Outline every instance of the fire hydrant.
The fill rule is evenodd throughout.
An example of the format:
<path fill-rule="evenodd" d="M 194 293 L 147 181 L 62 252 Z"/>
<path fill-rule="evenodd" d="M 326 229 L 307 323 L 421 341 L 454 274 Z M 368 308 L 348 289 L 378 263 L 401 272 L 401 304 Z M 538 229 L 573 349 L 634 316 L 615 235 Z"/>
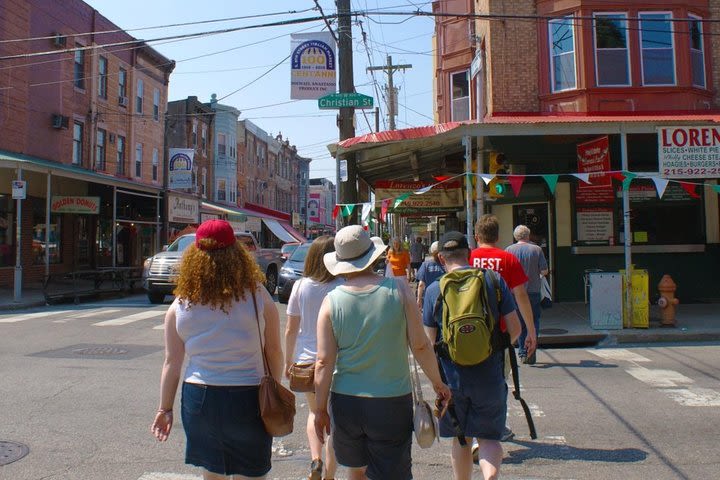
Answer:
<path fill-rule="evenodd" d="M 670 276 L 666 274 L 662 278 L 658 285 L 658 289 L 661 295 L 657 303 L 661 309 L 661 327 L 676 327 L 675 310 L 675 306 L 679 303 L 679 299 L 675 298 L 676 285 Z"/>

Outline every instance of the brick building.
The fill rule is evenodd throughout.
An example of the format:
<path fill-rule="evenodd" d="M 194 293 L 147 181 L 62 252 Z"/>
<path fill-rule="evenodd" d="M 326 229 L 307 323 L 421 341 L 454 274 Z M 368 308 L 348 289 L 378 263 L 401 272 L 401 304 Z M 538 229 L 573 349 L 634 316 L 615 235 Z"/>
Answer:
<path fill-rule="evenodd" d="M 50 2 L 35 0 L 7 0 L 0 11 L 0 40 L 29 39 L 22 42 L 0 43 L 0 65 L 5 73 L 0 80 L 0 186 L 0 286 L 13 285 L 17 233 L 19 232 L 23 283 L 37 282 L 49 274 L 102 266 L 138 266 L 159 247 L 161 228 L 159 217 L 164 178 L 163 163 L 164 110 L 167 100 L 168 79 L 175 63 L 129 35 L 82 1 Z M 18 229 L 18 204 L 10 199 L 10 180 L 21 179 L 27 182 L 26 200 L 22 200 L 22 220 Z M 103 44 L 125 44 L 106 48 Z M 43 55 L 24 57 L 35 52 Z"/>

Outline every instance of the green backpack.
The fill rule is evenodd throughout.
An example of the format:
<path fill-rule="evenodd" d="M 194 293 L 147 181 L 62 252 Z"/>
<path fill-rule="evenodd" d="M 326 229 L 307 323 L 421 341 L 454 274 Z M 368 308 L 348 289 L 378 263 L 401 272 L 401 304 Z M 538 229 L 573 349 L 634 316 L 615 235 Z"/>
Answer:
<path fill-rule="evenodd" d="M 476 366 L 488 359 L 495 349 L 499 328 L 489 305 L 484 280 L 485 275 L 489 275 L 497 294 L 501 295 L 491 271 L 475 268 L 455 270 L 444 275 L 439 279 L 440 293 L 439 301 L 443 302 L 442 319 L 442 343 L 440 347 L 442 354 L 459 366 Z"/>

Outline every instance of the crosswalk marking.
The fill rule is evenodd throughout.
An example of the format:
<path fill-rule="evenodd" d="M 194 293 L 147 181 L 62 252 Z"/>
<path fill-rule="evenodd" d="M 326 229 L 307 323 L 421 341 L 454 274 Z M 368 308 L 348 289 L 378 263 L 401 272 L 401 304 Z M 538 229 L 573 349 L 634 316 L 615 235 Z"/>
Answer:
<path fill-rule="evenodd" d="M 152 310 L 150 311 L 144 311 L 129 315 L 110 320 L 99 322 L 92 324 L 95 326 L 113 326 L 124 325 L 145 319 L 155 317 L 162 316 L 166 313 L 162 311 L 156 311 Z"/>
<path fill-rule="evenodd" d="M 672 370 L 650 369 L 639 367 L 633 367 L 626 370 L 627 374 L 628 373 L 637 379 L 654 387 L 659 388 L 675 387 L 683 385 L 688 385 L 693 383 L 693 380 L 685 376 L 678 372 Z"/>
<path fill-rule="evenodd" d="M 711 389 L 688 387 L 690 388 L 678 389 L 668 389 L 662 390 L 666 393 L 674 400 L 684 406 L 699 407 L 720 407 L 720 393 Z"/>
<path fill-rule="evenodd" d="M 98 315 L 99 314 L 104 314 L 102 315 L 114 313 L 122 311 L 121 309 L 97 309 L 92 311 L 79 313 L 70 316 L 73 318 L 86 318 Z"/>
<path fill-rule="evenodd" d="M 0 319 L 0 323 L 15 323 L 23 321 L 37 318 L 53 316 L 70 312 L 73 310 L 62 310 L 64 311 L 42 312 L 38 312 L 26 314 L 18 315 L 10 315 L 4 316 Z"/>
<path fill-rule="evenodd" d="M 651 360 L 643 356 L 625 349 L 600 349 L 596 350 L 586 350 L 595 355 L 608 360 L 636 362 L 650 362 Z"/>
<path fill-rule="evenodd" d="M 139 480 L 202 480 L 201 476 L 194 475 L 180 474 L 171 473 L 153 472 L 147 472 L 137 479 Z"/>

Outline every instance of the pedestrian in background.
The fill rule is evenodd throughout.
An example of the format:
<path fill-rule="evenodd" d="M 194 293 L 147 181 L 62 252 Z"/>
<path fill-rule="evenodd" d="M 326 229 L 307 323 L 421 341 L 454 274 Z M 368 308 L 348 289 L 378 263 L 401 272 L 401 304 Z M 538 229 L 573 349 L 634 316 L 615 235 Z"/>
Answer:
<path fill-rule="evenodd" d="M 507 247 L 506 251 L 512 253 L 520 262 L 528 279 L 526 286 L 527 293 L 532 310 L 534 327 L 537 336 L 539 331 L 541 310 L 541 276 L 546 276 L 548 272 L 547 261 L 541 247 L 530 241 L 531 230 L 526 225 L 519 225 L 514 229 L 513 236 L 517 242 Z M 527 329 L 523 321 L 522 332 L 519 338 L 518 354 L 524 363 L 532 365 L 536 363 L 536 353 L 528 354 L 525 344 Z"/>
<path fill-rule="evenodd" d="M 440 418 L 440 437 L 453 438 L 452 451 L 452 466 L 455 480 L 471 480 L 473 467 L 473 452 L 471 446 L 473 439 L 477 440 L 478 461 L 484 480 L 494 480 L 498 478 L 503 456 L 503 451 L 500 442 L 506 422 L 507 410 L 507 387 L 504 371 L 505 358 L 502 351 L 495 351 L 484 362 L 471 366 L 457 366 L 448 358 L 441 356 L 440 360 L 451 391 L 460 434 L 466 436 L 466 446 L 461 445 L 457 437 L 458 433 L 448 413 Z M 511 340 L 515 341 L 521 330 L 513 296 L 501 276 L 495 274 L 495 280 L 489 279 L 493 272 L 485 272 L 484 281 L 489 307 L 495 319 L 504 316 L 506 328 Z M 469 248 L 466 237 L 458 231 L 449 231 L 441 237 L 439 248 L 439 258 L 448 273 L 458 269 L 468 269 Z M 423 323 L 428 337 L 433 343 L 442 339 L 443 303 L 438 301 L 440 293 L 440 282 L 433 282 L 426 290 L 423 313 Z M 501 290 L 501 301 L 497 300 L 496 287 Z"/>
<path fill-rule="evenodd" d="M 430 380 L 440 402 L 446 406 L 450 399 L 450 391 L 441 379 L 431 343 L 424 335 L 419 311 L 408 284 L 395 278 L 380 277 L 371 270 L 372 263 L 387 249 L 379 237 L 371 237 L 358 225 L 342 228 L 335 236 L 335 252 L 324 255 L 324 263 L 331 274 L 345 277 L 346 281 L 328 294 L 322 304 L 318 319 L 318 347 L 315 378 L 316 396 L 315 424 L 318 437 L 322 440 L 332 424 L 333 441 L 338 463 L 349 467 L 349 479 L 398 480 L 411 479 L 411 443 L 413 424 L 413 406 L 408 359 L 408 346 Z"/>
<path fill-rule="evenodd" d="M 416 280 L 418 281 L 417 292 L 417 302 L 418 306 L 422 311 L 425 289 L 436 280 L 445 273 L 445 269 L 439 261 L 438 256 L 439 241 L 436 241 L 431 244 L 429 252 L 431 257 L 422 263 L 417 273 Z"/>
<path fill-rule="evenodd" d="M 410 245 L 409 253 L 410 255 L 410 264 L 412 271 L 413 279 L 417 281 L 417 274 L 418 270 L 425 259 L 425 247 L 422 242 L 422 237 L 417 237 L 415 242 Z"/>
<path fill-rule="evenodd" d="M 185 463 L 202 467 L 204 480 L 252 478 L 264 479 L 271 466 L 271 450 L 272 438 L 266 431 L 260 417 L 258 401 L 258 386 L 264 373 L 262 348 L 264 348 L 271 374 L 277 379 L 282 377 L 283 360 L 280 339 L 278 312 L 272 298 L 263 285 L 264 277 L 251 254 L 236 240 L 232 227 L 225 220 L 209 220 L 199 226 L 194 242 L 183 255 L 174 300 L 165 317 L 165 358 L 161 378 L 160 405 L 150 430 L 159 441 L 166 441 L 173 425 L 173 405 L 185 354 L 189 357 L 183 380 L 181 400 L 182 421 L 186 436 Z"/>
<path fill-rule="evenodd" d="M 393 237 L 391 241 L 390 247 L 387 252 L 386 263 L 389 268 L 386 276 L 401 277 L 405 277 L 408 281 L 411 280 L 410 257 L 408 250 L 404 248 L 403 244 L 398 237 Z"/>
<path fill-rule="evenodd" d="M 288 302 L 287 311 L 287 323 L 285 335 L 285 371 L 287 377 L 293 363 L 302 364 L 310 364 L 316 362 L 317 350 L 317 319 L 321 304 L 327 293 L 343 282 L 343 278 L 332 275 L 324 265 L 323 256 L 327 253 L 334 251 L 334 239 L 330 236 L 321 236 L 314 240 L 308 250 L 305 260 L 303 278 L 294 283 Z M 316 434 L 314 424 L 315 418 L 316 398 L 314 392 L 306 392 L 305 395 L 310 412 L 306 424 L 306 431 L 312 459 L 308 480 L 332 479 L 335 475 L 337 465 L 330 435 L 325 445 L 325 462 L 322 461 L 323 444 Z M 323 478 L 323 465 L 326 473 Z"/>

